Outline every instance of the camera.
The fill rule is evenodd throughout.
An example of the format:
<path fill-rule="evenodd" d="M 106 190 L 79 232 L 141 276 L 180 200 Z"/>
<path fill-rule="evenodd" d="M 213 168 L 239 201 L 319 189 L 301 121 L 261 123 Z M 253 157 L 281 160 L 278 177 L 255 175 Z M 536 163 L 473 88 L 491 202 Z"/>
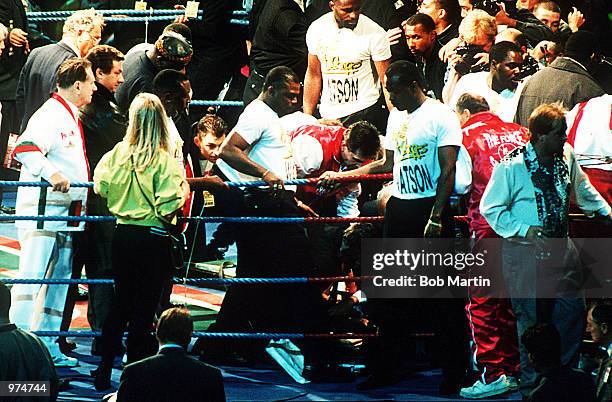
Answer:
<path fill-rule="evenodd" d="M 539 66 L 537 61 L 531 56 L 527 55 L 519 67 L 519 72 L 513 77 L 517 81 L 521 81 L 530 76 L 534 74 L 539 70 Z"/>
<path fill-rule="evenodd" d="M 482 64 L 476 65 L 478 60 L 474 56 L 479 53 L 484 53 L 484 49 L 480 46 L 474 45 L 466 45 L 464 46 L 460 46 L 455 49 L 456 53 L 461 56 L 462 60 L 457 63 L 454 68 L 461 75 L 489 70 L 489 64 Z"/>
<path fill-rule="evenodd" d="M 472 4 L 474 9 L 480 9 L 486 11 L 489 15 L 494 16 L 500 11 L 500 6 L 502 3 L 507 14 L 512 17 L 516 12 L 516 4 L 515 0 L 472 0 Z"/>

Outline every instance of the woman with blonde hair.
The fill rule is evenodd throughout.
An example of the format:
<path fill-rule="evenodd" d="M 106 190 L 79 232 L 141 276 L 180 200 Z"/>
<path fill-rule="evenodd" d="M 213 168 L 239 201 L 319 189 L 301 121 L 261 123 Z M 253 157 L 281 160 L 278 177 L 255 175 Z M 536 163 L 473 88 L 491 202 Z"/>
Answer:
<path fill-rule="evenodd" d="M 185 202 L 189 189 L 177 161 L 169 153 L 169 135 L 164 109 L 158 97 L 147 93 L 141 93 L 133 101 L 129 110 L 129 122 L 125 137 L 115 148 L 103 156 L 94 172 L 94 191 L 107 199 L 109 211 L 118 219 L 112 246 L 112 261 L 116 293 L 112 308 L 102 330 L 102 361 L 94 373 L 96 390 L 102 390 L 110 387 L 110 378 L 114 357 L 120 353 L 122 333 L 128 326 L 127 355 L 130 363 L 155 354 L 157 345 L 151 333 L 156 308 L 164 283 L 170 275 L 172 268 L 169 239 L 164 225 L 176 221 L 176 215 Z"/>

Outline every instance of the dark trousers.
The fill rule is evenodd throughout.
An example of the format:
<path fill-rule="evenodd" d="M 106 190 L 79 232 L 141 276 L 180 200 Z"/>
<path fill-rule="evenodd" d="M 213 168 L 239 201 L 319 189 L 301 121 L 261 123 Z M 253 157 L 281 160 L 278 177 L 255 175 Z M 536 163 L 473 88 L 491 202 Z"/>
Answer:
<path fill-rule="evenodd" d="M 435 334 L 432 356 L 442 368 L 445 377 L 456 379 L 463 376 L 467 368 L 468 356 L 467 327 L 463 311 L 464 299 L 370 299 L 368 309 L 371 321 L 380 328 L 380 336 L 368 345 L 366 355 L 367 363 L 374 374 L 385 375 L 399 368 L 406 359 L 406 345 L 412 332 L 432 329 Z M 392 196 L 386 206 L 383 234 L 385 238 L 422 238 L 425 226 L 429 217 L 436 197 L 413 200 L 402 200 Z M 450 225 L 450 217 L 445 216 L 443 222 L 448 229 Z M 448 237 L 447 232 L 442 235 Z"/>
<path fill-rule="evenodd" d="M 347 127 L 356 122 L 364 120 L 369 122 L 379 129 L 380 135 L 385 135 L 389 113 L 383 96 L 378 100 L 374 105 L 339 119 L 345 127 Z"/>
<path fill-rule="evenodd" d="M 73 250 L 73 269 L 72 278 L 77 279 L 81 278 L 81 272 L 84 265 L 87 279 L 113 279 L 112 260 L 112 244 L 115 222 L 92 222 L 87 224 L 85 231 L 76 235 L 74 239 Z M 101 331 L 110 309 L 114 296 L 114 289 L 112 284 L 88 284 L 88 304 L 87 317 L 90 327 L 94 331 Z M 71 285 L 68 291 L 61 329 L 68 331 L 70 324 L 78 292 L 78 285 Z M 95 194 L 90 193 L 87 206 L 89 215 L 101 215 L 110 216 L 105 199 Z M 97 351 L 97 337 L 92 345 L 92 351 Z"/>
<path fill-rule="evenodd" d="M 4 168 L 3 164 L 7 148 L 8 139 L 10 133 L 19 133 L 20 118 L 17 114 L 16 102 L 13 100 L 1 100 L 2 108 L 2 116 L 0 128 L 0 162 L 2 162 L 2 166 L 0 166 L 0 179 L 5 180 L 17 180 L 20 172 L 10 169 Z M 3 189 L 0 188 L 0 200 L 1 202 Z"/>
<path fill-rule="evenodd" d="M 253 66 L 251 66 L 249 76 L 246 82 L 243 94 L 243 101 L 245 107 L 251 102 L 259 96 L 262 90 L 265 76 L 257 72 Z"/>
<path fill-rule="evenodd" d="M 294 330 L 304 325 L 303 314 L 307 312 L 305 308 L 312 299 L 312 287 L 308 285 L 232 285 L 226 294 L 216 324 L 217 329 L 223 328 L 239 330 Z M 236 232 L 238 256 L 237 277 L 278 277 L 307 276 L 312 266 L 307 234 L 303 225 L 289 223 L 287 224 L 242 224 Z M 266 191 L 254 190 L 245 195 L 245 216 L 278 216 L 282 217 L 299 216 L 300 212 L 292 201 L 293 193 L 287 191 L 277 196 L 272 195 Z"/>
<path fill-rule="evenodd" d="M 102 330 L 102 345 L 103 361 L 111 361 L 121 348 L 122 333 L 128 328 L 127 347 L 128 362 L 133 362 L 155 354 L 157 349 L 157 343 L 151 332 L 156 308 L 158 304 L 163 285 L 169 276 L 172 268 L 170 259 L 168 238 L 152 234 L 149 227 L 130 225 L 117 225 L 113 241 L 113 266 L 116 294 L 109 314 Z"/>

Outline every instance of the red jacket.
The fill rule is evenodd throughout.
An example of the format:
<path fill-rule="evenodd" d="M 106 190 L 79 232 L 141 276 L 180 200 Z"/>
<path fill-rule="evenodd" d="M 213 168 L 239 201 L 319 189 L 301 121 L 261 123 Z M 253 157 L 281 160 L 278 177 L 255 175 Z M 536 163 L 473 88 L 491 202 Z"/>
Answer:
<path fill-rule="evenodd" d="M 471 232 L 475 234 L 477 238 L 490 237 L 496 237 L 494 233 L 480 212 L 479 207 L 482 196 L 491 176 L 494 167 L 499 163 L 502 158 L 515 149 L 524 145 L 528 142 L 528 130 L 517 124 L 504 122 L 490 111 L 473 114 L 463 126 L 463 144 L 467 150 L 472 160 L 472 187 L 468 204 L 468 222 Z"/>
<path fill-rule="evenodd" d="M 293 131 L 290 135 L 292 140 L 297 137 L 303 135 L 309 135 L 318 141 L 322 148 L 323 154 L 323 159 L 319 168 L 306 177 L 317 177 L 327 171 L 340 171 L 341 149 L 343 138 L 346 128 L 339 126 L 311 125 L 305 125 Z M 300 199 L 308 204 L 317 197 L 315 185 L 299 186 Z"/>

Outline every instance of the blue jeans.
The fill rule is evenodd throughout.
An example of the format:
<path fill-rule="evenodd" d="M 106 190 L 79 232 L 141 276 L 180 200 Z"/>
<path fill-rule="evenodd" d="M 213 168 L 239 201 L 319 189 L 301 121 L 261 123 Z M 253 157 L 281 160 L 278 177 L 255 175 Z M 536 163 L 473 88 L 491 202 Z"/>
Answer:
<path fill-rule="evenodd" d="M 568 238 L 566 250 L 558 256 L 557 261 L 562 263 L 565 268 L 553 273 L 545 267 L 553 265 L 550 260 L 543 261 L 536 259 L 537 253 L 534 246 L 505 241 L 502 247 L 503 267 L 503 274 L 516 318 L 519 343 L 521 374 L 520 390 L 523 395 L 529 395 L 534 386 L 537 375 L 528 357 L 528 353 L 520 338 L 526 329 L 536 324 L 551 323 L 558 329 L 561 339 L 561 365 L 573 367 L 577 364 L 578 352 L 585 326 L 585 300 L 579 286 L 567 285 L 568 271 L 578 272 L 580 265 L 574 245 Z M 555 289 L 559 289 L 558 295 L 551 295 Z M 559 294 L 562 288 L 563 294 Z"/>

